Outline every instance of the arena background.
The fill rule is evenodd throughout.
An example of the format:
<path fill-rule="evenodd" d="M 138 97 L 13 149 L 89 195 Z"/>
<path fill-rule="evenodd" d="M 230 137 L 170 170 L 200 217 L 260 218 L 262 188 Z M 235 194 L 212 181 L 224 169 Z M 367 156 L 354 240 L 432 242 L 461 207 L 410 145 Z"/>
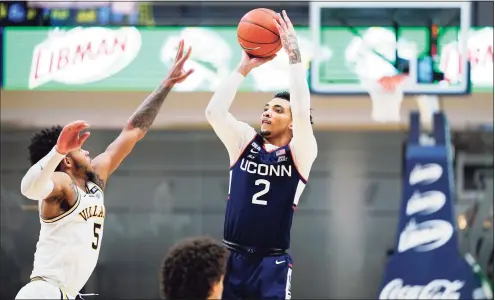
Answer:
<path fill-rule="evenodd" d="M 21 8 L 11 9 L 14 2 L 0 5 L 0 23 L 3 34 L 1 109 L 1 297 L 12 298 L 29 278 L 39 227 L 36 205 L 19 194 L 20 180 L 29 166 L 27 159 L 27 145 L 30 134 L 39 127 L 61 124 L 77 119 L 86 119 L 92 126 L 92 134 L 86 145 L 91 153 L 100 153 L 116 135 L 127 118 L 166 73 L 166 64 L 161 65 L 163 72 L 146 65 L 135 67 L 124 79 L 99 86 L 82 84 L 77 88 L 64 86 L 53 80 L 43 87 L 33 89 L 28 85 L 29 69 L 21 66 L 31 64 L 33 49 L 26 46 L 35 43 L 26 36 L 43 39 L 53 26 L 74 25 L 133 25 L 143 32 L 153 31 L 164 38 L 157 42 L 157 61 L 163 60 L 164 53 L 159 51 L 173 26 L 235 26 L 245 12 L 258 6 L 286 8 L 296 25 L 308 26 L 308 3 L 283 1 L 267 3 L 226 3 L 211 5 L 187 2 L 138 3 L 115 13 L 107 2 L 99 7 L 28 8 L 27 2 L 15 2 Z M 403 154 L 409 110 L 417 108 L 414 100 L 407 96 L 402 109 L 403 123 L 390 125 L 379 125 L 370 118 L 371 104 L 367 96 L 339 97 L 313 94 L 312 99 L 319 154 L 293 223 L 291 252 L 295 260 L 292 287 L 294 299 L 315 298 L 376 298 L 387 257 L 394 245 L 401 194 Z M 159 266 L 168 247 L 183 237 L 205 234 L 221 239 L 228 181 L 227 170 L 228 160 L 226 151 L 204 119 L 204 109 L 212 94 L 208 87 L 200 86 L 184 91 L 174 91 L 166 101 L 152 131 L 137 146 L 108 183 L 105 202 L 107 209 L 105 236 L 98 265 L 85 290 L 109 299 L 150 299 L 158 297 L 158 278 Z M 452 126 L 456 157 L 454 164 L 456 183 L 456 214 L 459 221 L 460 251 L 474 255 L 487 275 L 493 280 L 493 84 L 477 88 L 474 81 L 472 95 L 442 98 L 442 106 Z M 274 94 L 270 91 L 254 91 L 254 83 L 237 97 L 232 111 L 240 119 L 257 126 L 262 105 Z M 473 26 L 493 29 L 493 3 L 474 3 Z M 493 65 L 493 38 L 487 48 L 480 49 L 485 63 Z M 111 18 L 99 19 L 101 9 L 109 9 Z M 239 48 L 229 54 L 235 63 Z M 224 57 L 211 59 L 213 64 Z M 39 28 L 22 28 L 22 24 Z M 19 12 L 26 8 L 24 17 Z"/>

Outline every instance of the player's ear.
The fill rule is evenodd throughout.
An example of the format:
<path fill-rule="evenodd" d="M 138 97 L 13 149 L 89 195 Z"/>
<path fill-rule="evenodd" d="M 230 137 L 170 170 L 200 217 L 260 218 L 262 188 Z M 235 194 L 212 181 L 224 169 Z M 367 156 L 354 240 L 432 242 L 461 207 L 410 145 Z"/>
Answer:
<path fill-rule="evenodd" d="M 293 129 L 293 125 L 292 121 L 289 125 L 289 129 L 292 130 Z"/>
<path fill-rule="evenodd" d="M 224 287 L 223 286 L 223 277 L 225 276 L 222 276 L 219 282 L 213 284 L 213 285 L 211 288 L 210 294 L 208 298 L 209 299 L 221 299 Z"/>
<path fill-rule="evenodd" d="M 72 159 L 68 156 L 66 156 L 62 161 L 63 166 L 66 168 L 70 168 L 72 164 Z"/>

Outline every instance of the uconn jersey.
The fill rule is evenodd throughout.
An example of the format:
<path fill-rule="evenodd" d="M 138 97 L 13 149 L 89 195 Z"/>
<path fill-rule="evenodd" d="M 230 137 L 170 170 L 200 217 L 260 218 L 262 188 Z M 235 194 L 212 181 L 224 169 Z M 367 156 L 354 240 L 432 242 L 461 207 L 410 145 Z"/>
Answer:
<path fill-rule="evenodd" d="M 226 211 L 224 234 L 224 239 L 229 242 L 249 247 L 288 249 L 290 244 L 290 232 L 294 210 L 304 189 L 306 182 L 299 173 L 293 159 L 289 144 L 268 152 L 263 145 L 265 140 L 258 133 L 254 138 L 246 147 L 235 164 L 231 167 L 230 176 L 229 196 Z"/>

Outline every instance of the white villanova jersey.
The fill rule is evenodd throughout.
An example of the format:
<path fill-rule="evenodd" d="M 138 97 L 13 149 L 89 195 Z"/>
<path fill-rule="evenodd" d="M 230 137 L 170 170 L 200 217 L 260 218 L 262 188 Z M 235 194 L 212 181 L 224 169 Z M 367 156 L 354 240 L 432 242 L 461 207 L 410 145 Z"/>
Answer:
<path fill-rule="evenodd" d="M 96 266 L 101 246 L 101 242 L 103 235 L 105 212 L 103 191 L 95 183 L 88 181 L 86 185 L 86 191 L 76 187 L 77 199 L 73 207 L 58 217 L 51 219 L 45 219 L 40 216 L 41 227 L 39 240 L 36 247 L 33 270 L 31 278 L 39 276 L 55 282 L 69 294 L 77 295 L 86 283 Z"/>

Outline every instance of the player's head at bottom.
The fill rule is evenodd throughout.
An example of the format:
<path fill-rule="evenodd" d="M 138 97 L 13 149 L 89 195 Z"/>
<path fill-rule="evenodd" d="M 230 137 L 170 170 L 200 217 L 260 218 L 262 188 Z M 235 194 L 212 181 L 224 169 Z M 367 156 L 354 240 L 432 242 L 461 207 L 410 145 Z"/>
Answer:
<path fill-rule="evenodd" d="M 292 121 L 291 100 L 289 92 L 281 92 L 274 95 L 274 96 L 264 107 L 261 117 L 261 128 L 260 133 L 267 138 L 277 138 L 285 135 L 292 136 Z M 310 123 L 313 124 L 312 118 L 310 115 Z"/>
<path fill-rule="evenodd" d="M 166 256 L 161 271 L 161 288 L 163 296 L 167 299 L 221 299 L 223 290 L 223 279 L 225 274 L 227 257 L 228 253 L 226 248 L 215 240 L 208 237 L 196 237 L 186 239 L 171 247 Z"/>
<path fill-rule="evenodd" d="M 29 158 L 32 165 L 34 165 L 49 153 L 57 143 L 58 138 L 62 130 L 61 126 L 57 125 L 52 127 L 43 129 L 32 136 L 30 140 L 29 151 Z M 93 173 L 89 152 L 81 148 L 78 148 L 68 153 L 64 159 L 60 162 L 55 171 L 70 173 L 70 174 L 79 178 L 90 178 Z"/>

